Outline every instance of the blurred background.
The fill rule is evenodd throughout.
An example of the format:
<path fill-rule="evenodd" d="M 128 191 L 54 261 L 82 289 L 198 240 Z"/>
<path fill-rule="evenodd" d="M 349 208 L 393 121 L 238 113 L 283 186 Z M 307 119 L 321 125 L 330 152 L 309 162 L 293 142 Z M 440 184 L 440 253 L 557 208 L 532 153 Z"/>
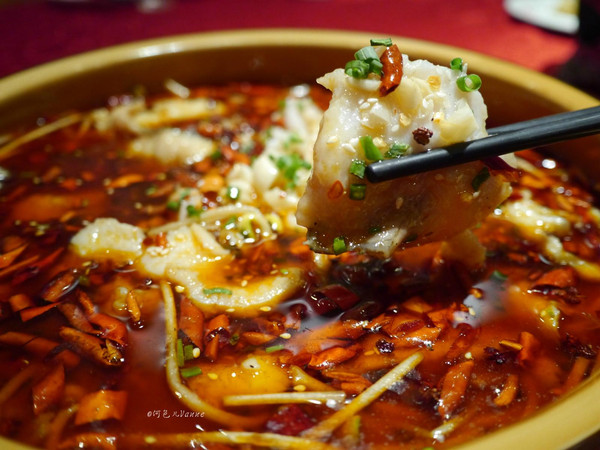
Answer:
<path fill-rule="evenodd" d="M 263 28 L 284 27 L 367 31 L 379 36 L 395 35 L 426 40 L 470 49 L 558 77 L 600 97 L 600 0 L 268 0 L 0 0 L 0 77 L 49 61 L 89 50 L 137 40 L 186 33 L 245 28 Z"/>

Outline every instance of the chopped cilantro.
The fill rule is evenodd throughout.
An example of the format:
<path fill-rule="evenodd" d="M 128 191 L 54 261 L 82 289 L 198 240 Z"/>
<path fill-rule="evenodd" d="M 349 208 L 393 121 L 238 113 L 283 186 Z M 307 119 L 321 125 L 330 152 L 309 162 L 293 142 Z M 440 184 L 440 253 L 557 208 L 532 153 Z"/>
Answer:
<path fill-rule="evenodd" d="M 295 154 L 285 155 L 276 159 L 272 156 L 271 158 L 282 175 L 286 180 L 286 187 L 293 190 L 297 185 L 297 174 L 298 170 L 303 169 L 309 170 L 311 167 L 310 163 L 302 159 L 299 155 L 294 153 Z"/>

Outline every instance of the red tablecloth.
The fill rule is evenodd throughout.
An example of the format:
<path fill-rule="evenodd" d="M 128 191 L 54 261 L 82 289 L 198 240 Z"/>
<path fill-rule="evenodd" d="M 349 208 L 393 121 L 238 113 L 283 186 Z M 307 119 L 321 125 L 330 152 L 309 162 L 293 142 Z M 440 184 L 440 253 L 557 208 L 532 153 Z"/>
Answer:
<path fill-rule="evenodd" d="M 48 61 L 88 50 L 141 39 L 184 33 L 241 28 L 290 27 L 342 29 L 372 32 L 377 35 L 398 35 L 454 45 L 502 58 L 539 71 L 552 71 L 552 68 L 565 62 L 574 52 L 576 46 L 575 37 L 551 32 L 512 19 L 504 11 L 501 0 L 193 0 L 170 0 L 166 8 L 150 13 L 143 13 L 132 0 L 97 0 L 95 5 L 87 5 L 36 0 L 22 1 L 0 8 L 0 77 Z"/>

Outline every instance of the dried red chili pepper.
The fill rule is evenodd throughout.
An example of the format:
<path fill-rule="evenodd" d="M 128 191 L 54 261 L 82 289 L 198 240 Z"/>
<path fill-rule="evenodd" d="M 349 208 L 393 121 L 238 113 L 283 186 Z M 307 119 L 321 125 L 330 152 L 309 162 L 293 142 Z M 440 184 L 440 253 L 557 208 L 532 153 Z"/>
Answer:
<path fill-rule="evenodd" d="M 403 68 L 402 55 L 395 43 L 394 45 L 387 47 L 380 58 L 382 65 L 382 71 L 381 84 L 379 90 L 381 96 L 385 96 L 394 91 L 400 84 L 403 73 Z"/>

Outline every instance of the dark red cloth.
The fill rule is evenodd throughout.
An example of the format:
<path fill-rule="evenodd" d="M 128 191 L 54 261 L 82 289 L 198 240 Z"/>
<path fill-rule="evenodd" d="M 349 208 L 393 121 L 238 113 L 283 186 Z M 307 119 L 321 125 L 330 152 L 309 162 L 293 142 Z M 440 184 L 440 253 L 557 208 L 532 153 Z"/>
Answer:
<path fill-rule="evenodd" d="M 0 77 L 33 66 L 62 57 L 97 48 L 143 39 L 177 34 L 229 29 L 286 27 L 339 29 L 371 32 L 376 36 L 397 35 L 443 43 L 473 50 L 504 59 L 540 71 L 563 63 L 575 52 L 576 42 L 574 37 L 546 31 L 510 18 L 503 9 L 501 0 L 193 0 L 172 0 L 166 9 L 150 13 L 142 13 L 131 0 L 96 0 L 95 7 L 39 0 L 24 1 L 0 8 Z"/>

